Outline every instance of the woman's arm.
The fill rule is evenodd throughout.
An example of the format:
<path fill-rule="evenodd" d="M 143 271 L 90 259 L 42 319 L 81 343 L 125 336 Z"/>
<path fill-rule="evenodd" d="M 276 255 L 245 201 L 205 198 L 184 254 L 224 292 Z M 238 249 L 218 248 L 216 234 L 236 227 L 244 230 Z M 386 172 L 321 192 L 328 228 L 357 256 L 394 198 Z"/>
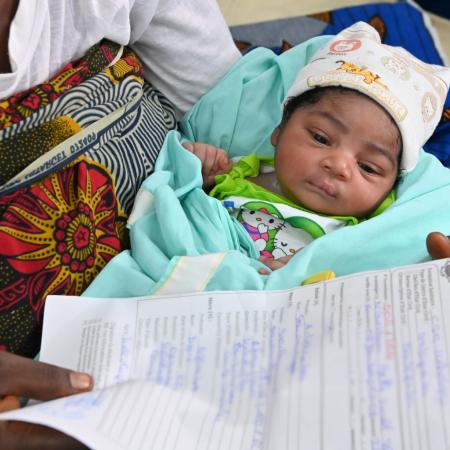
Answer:
<path fill-rule="evenodd" d="M 131 42 L 131 46 L 138 54 L 144 65 L 145 70 L 144 76 L 174 104 L 178 110 L 179 115 L 190 109 L 199 98 L 217 83 L 241 56 L 232 38 L 230 31 L 220 10 L 216 0 L 160 0 L 150 25 L 135 42 Z"/>
<path fill-rule="evenodd" d="M 76 0 L 22 0 L 2 0 L 0 16 L 2 38 L 0 60 L 4 64 L 3 71 L 10 70 L 7 54 L 8 47 L 15 64 L 14 77 L 2 81 L 0 75 L 0 97 L 6 97 L 40 83 L 52 76 L 65 64 L 84 55 L 90 47 L 105 38 L 122 45 L 129 45 L 137 52 L 143 64 L 145 78 L 173 102 L 180 115 L 185 112 L 226 73 L 240 56 L 219 8 L 215 0 L 118 0 L 107 2 L 99 0 L 82 1 Z M 17 16 L 9 27 L 17 9 Z"/>
<path fill-rule="evenodd" d="M 8 52 L 8 43 L 10 27 L 12 21 L 16 12 L 19 0 L 5 0 L 1 3 L 0 24 L 0 73 L 7 73 L 11 71 L 10 62 Z"/>

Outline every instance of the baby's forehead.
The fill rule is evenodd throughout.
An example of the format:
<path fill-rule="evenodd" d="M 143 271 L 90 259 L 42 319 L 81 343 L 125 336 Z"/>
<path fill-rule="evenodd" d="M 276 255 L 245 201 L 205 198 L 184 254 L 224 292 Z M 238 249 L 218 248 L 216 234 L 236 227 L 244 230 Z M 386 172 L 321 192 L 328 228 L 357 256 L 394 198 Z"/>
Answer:
<path fill-rule="evenodd" d="M 386 110 L 384 106 L 371 97 L 368 96 L 358 91 L 353 91 L 358 95 L 366 99 L 373 104 L 377 106 L 379 110 L 383 112 L 386 119 L 385 123 L 374 124 L 375 126 L 380 127 L 382 132 L 381 136 L 385 137 L 388 143 L 391 142 L 393 151 L 396 156 L 400 156 L 402 149 L 402 136 L 401 131 L 394 117 Z"/>
<path fill-rule="evenodd" d="M 439 122 L 445 103 L 450 82 L 450 68 L 438 65 L 425 63 L 404 49 L 383 44 L 378 31 L 365 22 L 358 22 L 338 33 L 319 48 L 299 71 L 294 81 L 286 93 L 285 100 L 313 89 L 331 86 L 343 86 L 360 91 L 375 99 L 389 111 L 400 129 L 402 140 L 402 150 L 401 169 L 410 172 L 418 162 L 419 150 L 432 134 Z"/>
<path fill-rule="evenodd" d="M 359 114 L 358 118 L 368 123 L 373 123 L 373 117 L 369 114 L 365 114 L 365 110 L 369 109 L 370 105 L 382 114 L 377 116 L 377 121 L 384 121 L 373 125 L 381 130 L 380 137 L 385 138 L 387 142 L 391 141 L 398 152 L 400 150 L 402 141 L 401 136 L 401 132 L 395 120 L 390 113 L 386 110 L 384 106 L 371 97 L 359 91 L 343 87 L 329 87 L 327 88 L 318 88 L 318 91 L 323 90 L 320 95 L 317 101 L 304 106 L 309 106 L 308 112 L 312 113 L 316 111 L 320 111 L 324 108 L 330 112 L 330 117 L 333 110 L 339 111 L 339 109 L 348 106 L 357 110 Z M 351 127 L 351 123 L 347 126 Z M 300 104 L 299 108 L 303 107 Z"/>

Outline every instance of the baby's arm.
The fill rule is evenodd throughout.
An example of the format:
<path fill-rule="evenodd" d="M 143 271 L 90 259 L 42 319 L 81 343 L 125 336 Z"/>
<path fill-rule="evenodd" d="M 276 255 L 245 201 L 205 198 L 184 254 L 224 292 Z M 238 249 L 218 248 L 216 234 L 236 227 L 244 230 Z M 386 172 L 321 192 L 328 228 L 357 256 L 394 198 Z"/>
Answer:
<path fill-rule="evenodd" d="M 213 187 L 215 183 L 215 176 L 228 172 L 232 168 L 232 164 L 229 159 L 228 154 L 225 150 L 209 144 L 196 142 L 194 143 L 187 143 L 183 144 L 184 147 L 199 158 L 202 164 L 203 187 L 206 189 Z"/>

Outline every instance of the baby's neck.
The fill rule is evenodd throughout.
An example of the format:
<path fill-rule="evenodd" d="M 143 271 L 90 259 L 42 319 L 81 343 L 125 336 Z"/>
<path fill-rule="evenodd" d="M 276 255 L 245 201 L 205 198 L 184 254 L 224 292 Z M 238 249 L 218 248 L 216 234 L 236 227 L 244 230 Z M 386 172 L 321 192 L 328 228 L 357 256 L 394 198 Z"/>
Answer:
<path fill-rule="evenodd" d="M 247 178 L 252 182 L 275 194 L 285 197 L 285 196 L 280 187 L 277 180 L 275 172 L 269 173 L 263 173 L 258 175 L 254 177 Z"/>

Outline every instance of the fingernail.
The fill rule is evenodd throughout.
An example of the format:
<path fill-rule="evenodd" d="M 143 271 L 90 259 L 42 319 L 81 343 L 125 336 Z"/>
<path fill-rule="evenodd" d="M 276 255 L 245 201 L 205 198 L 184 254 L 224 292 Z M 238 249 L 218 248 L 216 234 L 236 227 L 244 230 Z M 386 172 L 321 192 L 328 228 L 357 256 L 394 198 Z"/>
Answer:
<path fill-rule="evenodd" d="M 92 383 L 91 378 L 88 374 L 83 373 L 71 372 L 70 375 L 70 379 L 71 385 L 74 389 L 81 390 L 85 390 L 90 388 Z"/>
<path fill-rule="evenodd" d="M 3 397 L 0 397 L 0 412 L 3 412 L 12 410 L 20 408 L 20 402 L 17 396 L 7 395 Z"/>

